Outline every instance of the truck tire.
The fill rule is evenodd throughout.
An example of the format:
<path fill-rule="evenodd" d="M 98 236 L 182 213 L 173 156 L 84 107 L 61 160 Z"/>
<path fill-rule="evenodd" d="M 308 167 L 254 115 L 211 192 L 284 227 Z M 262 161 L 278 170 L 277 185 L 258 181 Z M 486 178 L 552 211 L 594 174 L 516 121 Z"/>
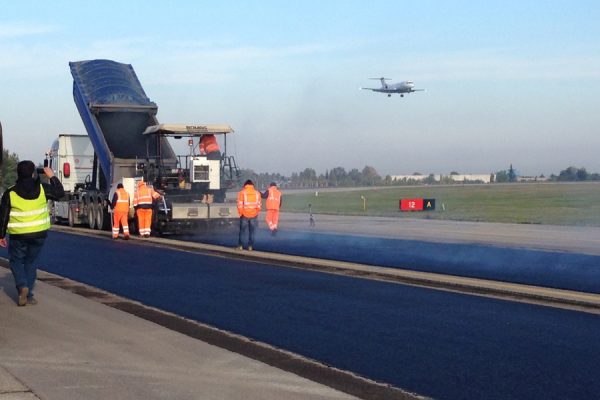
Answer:
<path fill-rule="evenodd" d="M 49 213 L 50 223 L 53 225 L 58 223 L 58 219 L 56 215 L 56 211 L 55 202 L 52 200 L 48 200 L 47 203 L 48 211 Z"/>
<path fill-rule="evenodd" d="M 128 225 L 130 234 L 139 234 L 138 223 L 137 224 L 137 219 L 134 215 L 134 218 L 130 220 L 128 220 Z"/>
<path fill-rule="evenodd" d="M 93 203 L 94 210 L 95 224 L 95 229 L 100 230 L 102 229 L 103 220 L 103 216 L 102 212 L 101 205 L 96 203 Z"/>
<path fill-rule="evenodd" d="M 96 224 L 96 210 L 95 205 L 91 200 L 88 204 L 87 209 L 87 215 L 88 225 L 90 229 L 94 229 Z"/>
<path fill-rule="evenodd" d="M 102 203 L 97 203 L 95 212 L 96 214 L 96 229 L 101 230 L 108 230 L 111 225 L 110 222 L 110 215 L 107 210 Z"/>

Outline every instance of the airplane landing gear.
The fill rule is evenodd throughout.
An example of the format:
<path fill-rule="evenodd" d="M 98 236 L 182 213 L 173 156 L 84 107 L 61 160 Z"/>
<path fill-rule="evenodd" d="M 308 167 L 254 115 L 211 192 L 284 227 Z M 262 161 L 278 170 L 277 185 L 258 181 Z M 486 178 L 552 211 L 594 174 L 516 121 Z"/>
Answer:
<path fill-rule="evenodd" d="M 391 97 L 391 94 L 386 95 L 389 97 Z"/>

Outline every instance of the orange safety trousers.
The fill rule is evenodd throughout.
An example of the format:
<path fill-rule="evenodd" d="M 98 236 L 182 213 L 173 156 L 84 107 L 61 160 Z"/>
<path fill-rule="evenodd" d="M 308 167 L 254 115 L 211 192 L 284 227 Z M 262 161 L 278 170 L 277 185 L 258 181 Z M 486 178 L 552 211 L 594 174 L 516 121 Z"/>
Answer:
<path fill-rule="evenodd" d="M 119 235 L 119 228 L 121 224 L 123 231 L 124 237 L 129 237 L 128 216 L 128 211 L 113 211 L 113 218 L 112 237 L 116 239 Z"/>
<path fill-rule="evenodd" d="M 136 210 L 138 222 L 138 228 L 140 236 L 150 236 L 151 232 L 152 215 L 153 209 L 144 209 L 140 208 Z"/>
<path fill-rule="evenodd" d="M 279 211 L 278 209 L 268 209 L 266 212 L 266 217 L 265 219 L 271 231 L 278 229 Z"/>

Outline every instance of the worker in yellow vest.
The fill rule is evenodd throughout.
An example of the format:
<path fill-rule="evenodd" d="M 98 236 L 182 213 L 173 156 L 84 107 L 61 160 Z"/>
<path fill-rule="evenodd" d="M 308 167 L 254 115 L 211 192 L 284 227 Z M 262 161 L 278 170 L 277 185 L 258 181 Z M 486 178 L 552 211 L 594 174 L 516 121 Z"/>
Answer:
<path fill-rule="evenodd" d="M 276 235 L 278 228 L 279 214 L 280 208 L 282 204 L 282 195 L 281 191 L 279 191 L 275 182 L 271 182 L 269 188 L 262 194 L 262 198 L 266 200 L 266 214 L 265 219 L 266 221 L 272 236 Z"/>
<path fill-rule="evenodd" d="M 118 239 L 119 235 L 120 226 L 122 227 L 124 240 L 128 240 L 130 236 L 128 222 L 128 217 L 130 205 L 130 198 L 128 193 L 124 188 L 123 184 L 119 183 L 113 196 L 111 204 L 113 212 L 113 218 L 112 235 L 113 239 Z"/>
<path fill-rule="evenodd" d="M 151 228 L 153 208 L 153 202 L 162 196 L 152 188 L 146 185 L 144 181 L 138 181 L 137 186 L 137 190 L 134 195 L 133 205 L 136 213 L 138 224 L 138 229 L 140 237 L 150 237 L 151 232 Z"/>
<path fill-rule="evenodd" d="M 44 167 L 43 172 L 49 179 L 49 183 L 42 183 L 36 173 L 35 164 L 31 161 L 20 161 L 17 166 L 17 179 L 16 184 L 5 191 L 0 202 L 0 247 L 8 247 L 10 268 L 14 278 L 18 296 L 17 304 L 21 306 L 38 304 L 33 292 L 37 274 L 36 259 L 44 244 L 50 224 L 50 217 L 47 205 L 47 200 L 58 200 L 64 196 L 64 190 L 62 184 L 49 167 Z M 8 232 L 9 238 L 8 243 L 5 237 Z"/>
<path fill-rule="evenodd" d="M 261 193 L 254 188 L 254 184 L 251 180 L 247 180 L 244 184 L 243 189 L 238 193 L 237 200 L 237 204 L 238 214 L 240 218 L 240 223 L 238 241 L 238 249 L 243 250 L 243 241 L 246 231 L 248 231 L 248 240 L 247 249 L 253 251 L 254 235 L 257 225 L 257 218 L 261 208 Z"/>

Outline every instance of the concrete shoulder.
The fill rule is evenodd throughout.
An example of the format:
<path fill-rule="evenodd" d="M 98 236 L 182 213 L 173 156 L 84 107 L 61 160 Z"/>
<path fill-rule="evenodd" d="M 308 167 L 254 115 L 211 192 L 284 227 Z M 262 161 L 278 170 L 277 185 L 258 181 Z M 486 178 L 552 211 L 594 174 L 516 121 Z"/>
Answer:
<path fill-rule="evenodd" d="M 165 328 L 148 321 L 42 282 L 36 286 L 36 296 L 40 303 L 35 306 L 17 307 L 15 303 L 16 292 L 8 269 L 0 268 L 0 313 L 2 320 L 0 327 L 0 400 L 40 398 L 54 400 L 74 398 L 89 399 L 163 399 L 167 398 L 188 399 L 350 399 L 354 397 L 318 383 Z"/>

